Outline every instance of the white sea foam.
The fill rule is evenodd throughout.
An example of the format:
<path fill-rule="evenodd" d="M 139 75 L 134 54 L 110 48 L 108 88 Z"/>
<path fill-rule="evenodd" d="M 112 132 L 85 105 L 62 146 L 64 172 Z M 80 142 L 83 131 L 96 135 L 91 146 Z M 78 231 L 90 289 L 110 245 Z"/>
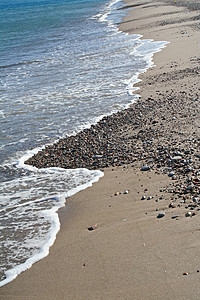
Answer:
<path fill-rule="evenodd" d="M 60 228 L 60 225 L 57 211 L 65 205 L 65 199 L 82 190 L 87 188 L 102 177 L 103 173 L 99 171 L 90 171 L 86 169 L 67 170 L 60 168 L 52 168 L 38 169 L 32 166 L 24 165 L 24 161 L 32 155 L 36 153 L 38 149 L 30 151 L 19 160 L 18 168 L 25 167 L 30 172 L 28 176 L 24 176 L 2 184 L 0 202 L 3 207 L 0 212 L 3 215 L 7 225 L 1 227 L 1 235 L 9 235 L 15 243 L 5 240 L 3 247 L 10 247 L 10 254 L 13 260 L 21 262 L 13 267 L 11 261 L 9 269 L 5 271 L 6 278 L 0 282 L 0 287 L 13 280 L 17 275 L 31 267 L 33 263 L 38 261 L 48 255 L 50 246 L 52 246 L 56 238 L 56 235 Z M 24 238 L 19 239 L 17 234 L 21 235 L 23 230 Z"/>
<path fill-rule="evenodd" d="M 155 41 L 152 39 L 146 40 L 148 39 L 141 39 L 144 37 L 141 35 L 133 35 L 135 34 L 129 35 L 127 33 L 120 31 L 117 25 L 115 25 L 116 17 L 118 22 L 121 21 L 122 15 L 115 12 L 118 10 L 114 10 L 114 15 L 113 13 L 113 6 L 120 3 L 122 8 L 123 4 L 121 0 L 113 0 L 107 4 L 104 8 L 104 12 L 95 16 L 100 22 L 106 22 L 109 28 L 115 29 L 115 33 L 119 33 L 123 36 L 126 36 L 127 39 L 134 41 L 138 41 L 137 45 L 133 47 L 133 50 L 129 52 L 129 55 L 138 60 L 142 59 L 146 62 L 146 66 L 143 68 L 140 67 L 137 72 L 136 70 L 133 74 L 129 79 L 125 79 L 124 81 L 127 87 L 127 91 L 130 96 L 134 95 L 134 99 L 130 100 L 130 103 L 125 106 L 129 108 L 129 105 L 136 101 L 140 95 L 135 95 L 135 93 L 139 88 L 134 85 L 140 82 L 139 76 L 144 73 L 151 67 L 155 67 L 153 60 L 153 55 L 161 50 L 166 47 L 169 42 L 165 41 Z M 112 14 L 113 19 L 109 19 L 109 16 Z"/>
<path fill-rule="evenodd" d="M 5 118 L 5 114 L 3 110 L 0 110 L 0 114 L 1 118 Z"/>

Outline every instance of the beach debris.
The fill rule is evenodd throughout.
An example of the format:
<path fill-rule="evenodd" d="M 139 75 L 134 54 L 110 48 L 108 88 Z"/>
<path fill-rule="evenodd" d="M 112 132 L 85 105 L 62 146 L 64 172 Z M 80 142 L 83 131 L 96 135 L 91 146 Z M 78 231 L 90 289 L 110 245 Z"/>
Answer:
<path fill-rule="evenodd" d="M 157 218 L 161 218 L 165 216 L 165 213 L 164 212 L 160 212 L 157 216 Z"/>
<path fill-rule="evenodd" d="M 88 227 L 88 231 L 92 231 L 96 229 L 97 228 L 97 224 L 93 224 L 95 225 Z"/>
<path fill-rule="evenodd" d="M 150 170 L 150 167 L 148 165 L 144 165 L 143 167 L 142 165 L 141 171 L 146 171 Z"/>

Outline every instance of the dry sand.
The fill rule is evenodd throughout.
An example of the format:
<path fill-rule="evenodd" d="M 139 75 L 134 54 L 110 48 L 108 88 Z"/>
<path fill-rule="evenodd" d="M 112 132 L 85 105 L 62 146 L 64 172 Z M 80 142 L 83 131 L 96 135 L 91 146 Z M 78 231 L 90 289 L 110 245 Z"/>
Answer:
<path fill-rule="evenodd" d="M 138 127 L 130 126 L 124 134 L 129 138 L 135 136 L 134 141 L 140 154 L 136 153 L 134 163 L 104 169 L 105 175 L 98 183 L 68 199 L 66 208 L 60 210 L 61 228 L 55 243 L 50 250 L 50 254 L 12 282 L 0 289 L 0 299 L 139 299 L 200 299 L 200 236 L 199 188 L 199 184 L 195 185 L 194 180 L 198 176 L 199 168 L 200 123 L 199 82 L 199 67 L 200 33 L 199 12 L 196 1 L 138 1 L 125 1 L 132 9 L 119 27 L 123 31 L 143 34 L 144 38 L 170 41 L 169 46 L 153 57 L 156 66 L 141 76 L 140 90 L 141 100 L 137 106 L 145 115 L 141 117 Z M 180 150 L 185 159 L 192 159 L 188 165 L 191 169 L 187 174 L 184 166 L 179 162 L 172 168 L 175 172 L 174 180 L 167 175 L 166 159 L 167 153 Z M 151 141 L 151 148 L 141 145 L 146 135 Z M 139 169 L 147 162 L 152 170 L 143 172 Z M 195 215 L 191 217 L 184 217 L 188 210 Z M 187 184 L 193 185 L 191 191 L 186 192 Z M 165 212 L 165 217 L 157 218 L 159 212 Z M 90 232 L 87 228 L 96 224 L 98 226 Z"/>

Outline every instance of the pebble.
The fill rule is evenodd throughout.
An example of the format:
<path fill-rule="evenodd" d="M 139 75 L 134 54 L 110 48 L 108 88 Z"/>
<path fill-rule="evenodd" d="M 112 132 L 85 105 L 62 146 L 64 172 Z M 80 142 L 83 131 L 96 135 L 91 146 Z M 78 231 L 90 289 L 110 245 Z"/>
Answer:
<path fill-rule="evenodd" d="M 192 211 L 191 213 L 190 211 L 186 213 L 185 216 L 188 217 L 192 216 Z"/>
<path fill-rule="evenodd" d="M 176 205 L 174 203 L 170 203 L 169 206 L 169 208 L 176 208 Z"/>
<path fill-rule="evenodd" d="M 88 231 L 92 231 L 97 228 L 97 224 L 93 224 L 95 225 L 88 227 Z"/>
<path fill-rule="evenodd" d="M 158 214 L 157 217 L 157 218 L 161 218 L 165 216 L 165 214 L 166 213 L 162 212 Z"/>
<path fill-rule="evenodd" d="M 94 155 L 94 158 L 102 158 L 104 156 L 100 155 Z"/>
<path fill-rule="evenodd" d="M 194 189 L 194 185 L 190 185 L 186 187 L 187 192 L 188 191 L 192 191 Z"/>
<path fill-rule="evenodd" d="M 170 218 L 175 219 L 179 217 L 179 215 L 177 214 L 175 215 L 174 215 Z"/>
<path fill-rule="evenodd" d="M 173 177 L 175 174 L 172 170 L 168 175 L 169 177 Z"/>
<path fill-rule="evenodd" d="M 178 161 L 182 160 L 182 156 L 174 156 L 172 159 L 172 161 Z"/>
<path fill-rule="evenodd" d="M 144 165 L 141 169 L 141 171 L 146 171 L 150 170 L 150 167 L 148 165 Z"/>
<path fill-rule="evenodd" d="M 124 193 L 124 194 L 128 194 L 129 192 L 127 189 Z"/>
<path fill-rule="evenodd" d="M 144 194 L 141 199 L 141 200 L 145 200 L 146 198 L 146 196 Z"/>

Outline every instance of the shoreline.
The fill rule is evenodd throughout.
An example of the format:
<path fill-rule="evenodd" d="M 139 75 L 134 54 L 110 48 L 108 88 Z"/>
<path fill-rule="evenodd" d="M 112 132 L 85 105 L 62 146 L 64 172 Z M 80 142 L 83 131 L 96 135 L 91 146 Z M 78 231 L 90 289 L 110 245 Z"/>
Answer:
<path fill-rule="evenodd" d="M 61 226 L 55 244 L 51 247 L 49 256 L 34 265 L 31 269 L 20 275 L 14 281 L 0 289 L 1 299 L 20 299 L 24 297 L 34 299 L 134 299 L 157 299 L 197 299 L 199 291 L 198 283 L 199 275 L 198 233 L 199 229 L 199 185 L 197 180 L 199 176 L 199 90 L 198 85 L 199 63 L 199 32 L 191 26 L 199 26 L 199 21 L 182 21 L 180 29 L 174 20 L 175 14 L 181 20 L 187 13 L 185 8 L 160 4 L 161 2 L 153 1 L 154 9 L 152 10 L 152 0 L 143 5 L 135 7 L 135 12 L 130 12 L 121 24 L 119 29 L 131 33 L 143 33 L 145 37 L 161 40 L 160 36 L 171 38 L 170 44 L 160 52 L 155 54 L 153 60 L 157 67 L 141 75 L 140 89 L 141 99 L 130 108 L 113 116 L 111 124 L 107 125 L 113 129 L 117 147 L 129 154 L 125 158 L 121 157 L 120 161 L 105 169 L 105 176 L 93 186 L 67 199 L 68 206 L 59 211 Z M 167 24 L 158 26 L 166 15 L 172 17 Z M 142 166 L 147 164 L 151 171 L 141 171 Z M 87 228 L 96 224 L 97 228 L 90 233 Z M 156 218 L 160 212 L 166 212 L 163 218 Z M 196 18 L 196 11 L 191 11 L 192 18 Z M 139 18 L 134 22 L 136 10 Z M 149 23 L 143 24 L 144 16 Z M 184 278 L 183 273 L 189 273 Z M 184 53 L 179 49 L 186 49 Z M 144 195 L 144 201 L 140 200 Z"/>

